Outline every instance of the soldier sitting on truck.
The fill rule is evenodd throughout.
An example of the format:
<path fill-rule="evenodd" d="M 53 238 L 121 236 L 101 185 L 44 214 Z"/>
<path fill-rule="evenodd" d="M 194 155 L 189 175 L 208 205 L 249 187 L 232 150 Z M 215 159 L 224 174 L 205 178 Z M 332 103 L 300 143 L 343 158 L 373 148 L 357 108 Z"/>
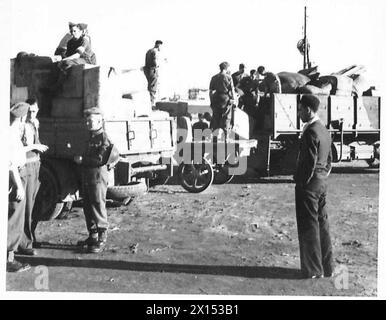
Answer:
<path fill-rule="evenodd" d="M 66 77 L 68 71 L 73 65 L 91 64 L 96 65 L 96 57 L 94 53 L 91 48 L 91 42 L 87 32 L 87 24 L 81 23 L 74 24 L 70 22 L 69 26 L 72 37 L 67 43 L 65 52 L 60 50 L 60 54 L 64 57 L 58 64 L 59 72 L 58 80 L 50 89 L 53 93 L 60 89 Z"/>
<path fill-rule="evenodd" d="M 108 225 L 106 205 L 106 198 L 108 179 L 108 168 L 107 163 L 111 150 L 112 144 L 104 131 L 103 124 L 103 116 L 99 108 L 93 107 L 84 111 L 87 127 L 90 132 L 90 139 L 84 154 L 74 156 L 74 161 L 81 165 L 82 171 L 83 207 L 87 229 L 89 233 L 89 237 L 84 241 L 78 242 L 78 245 L 87 247 L 87 251 L 91 253 L 98 253 L 102 251 L 105 246 L 107 239 L 107 233 Z"/>
<path fill-rule="evenodd" d="M 92 51 L 91 46 L 90 38 L 87 34 L 87 24 L 81 23 L 76 24 L 72 24 L 70 27 L 70 31 L 72 38 L 68 41 L 65 56 L 62 61 L 59 62 L 58 67 L 62 70 L 66 71 L 74 65 L 85 64 L 96 64 L 96 57 L 94 52 Z"/>

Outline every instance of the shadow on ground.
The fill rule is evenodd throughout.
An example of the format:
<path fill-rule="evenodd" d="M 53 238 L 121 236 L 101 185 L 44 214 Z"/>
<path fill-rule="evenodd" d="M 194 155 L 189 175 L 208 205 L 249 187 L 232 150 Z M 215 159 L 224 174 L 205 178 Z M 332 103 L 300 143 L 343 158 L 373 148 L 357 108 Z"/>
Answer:
<path fill-rule="evenodd" d="M 18 260 L 24 263 L 28 263 L 34 266 L 43 265 L 49 267 L 64 267 L 83 268 L 108 269 L 132 271 L 143 272 L 160 272 L 179 273 L 202 274 L 210 275 L 233 276 L 237 277 L 275 279 L 300 279 L 301 275 L 300 271 L 296 269 L 285 268 L 281 267 L 272 267 L 258 266 L 254 267 L 248 266 L 222 266 L 200 265 L 171 264 L 159 263 L 149 263 L 125 261 L 113 260 L 89 259 L 67 259 L 59 258 L 37 257 L 19 257 Z"/>

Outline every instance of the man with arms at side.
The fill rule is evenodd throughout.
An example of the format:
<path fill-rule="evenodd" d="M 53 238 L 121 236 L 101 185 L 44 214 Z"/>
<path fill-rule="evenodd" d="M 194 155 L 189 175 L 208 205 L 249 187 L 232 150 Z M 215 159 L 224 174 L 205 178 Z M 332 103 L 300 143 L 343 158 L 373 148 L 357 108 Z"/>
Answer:
<path fill-rule="evenodd" d="M 210 126 L 212 130 L 220 129 L 220 128 L 224 130 L 227 135 L 231 127 L 232 105 L 233 107 L 235 96 L 235 92 L 232 79 L 229 68 L 230 66 L 228 62 L 222 62 L 219 66 L 220 72 L 212 77 L 210 83 L 209 88 L 210 106 L 213 113 L 212 117 L 211 126 Z"/>
<path fill-rule="evenodd" d="M 152 107 L 154 107 L 156 98 L 158 83 L 159 72 L 160 62 L 160 58 L 159 56 L 163 42 L 160 40 L 156 40 L 154 47 L 148 50 L 145 57 L 145 61 L 144 72 L 148 82 L 148 89 L 150 96 Z"/>
<path fill-rule="evenodd" d="M 90 133 L 90 137 L 85 151 L 83 155 L 78 155 L 74 156 L 74 161 L 81 166 L 82 172 L 83 206 L 87 229 L 89 233 L 89 237 L 84 241 L 77 242 L 79 246 L 87 246 L 87 251 L 91 253 L 99 253 L 104 249 L 107 239 L 108 220 L 106 206 L 106 197 L 108 181 L 108 171 L 107 162 L 109 155 L 109 150 L 111 143 L 104 130 L 103 125 L 103 115 L 99 108 L 93 107 L 84 111 L 84 115 L 86 118 L 86 125 Z"/>
<path fill-rule="evenodd" d="M 299 110 L 300 118 L 305 124 L 300 142 L 300 148 L 297 161 L 296 171 L 294 177 L 296 184 L 295 191 L 296 215 L 300 252 L 301 269 L 303 278 L 313 278 L 330 277 L 333 273 L 332 248 L 329 230 L 329 222 L 326 208 L 327 180 L 331 170 L 331 138 L 329 132 L 319 118 L 317 114 L 320 101 L 315 95 L 303 95 L 300 101 Z"/>

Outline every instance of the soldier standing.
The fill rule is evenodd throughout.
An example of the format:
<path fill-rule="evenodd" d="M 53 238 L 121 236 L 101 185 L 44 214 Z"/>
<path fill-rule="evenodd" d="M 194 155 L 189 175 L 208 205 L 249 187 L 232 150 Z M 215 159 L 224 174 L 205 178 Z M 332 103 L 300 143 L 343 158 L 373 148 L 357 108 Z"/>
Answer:
<path fill-rule="evenodd" d="M 79 246 L 87 246 L 88 253 L 98 253 L 102 251 L 105 246 L 107 239 L 107 233 L 108 225 L 106 205 L 106 197 L 108 181 L 108 172 L 107 161 L 111 146 L 111 142 L 104 131 L 103 124 L 103 116 L 99 108 L 94 107 L 83 111 L 86 118 L 86 124 L 90 134 L 90 138 L 88 142 L 87 148 L 84 154 L 74 156 L 74 161 L 81 165 L 82 173 L 83 207 L 87 229 L 89 233 L 89 237 L 84 241 L 77 242 Z"/>
<path fill-rule="evenodd" d="M 161 40 L 156 40 L 154 47 L 148 50 L 145 57 L 145 61 L 144 72 L 148 82 L 148 89 L 150 96 L 152 107 L 154 107 L 157 90 L 158 83 L 159 69 L 159 54 L 161 47 L 163 43 Z"/>
<path fill-rule="evenodd" d="M 229 132 L 231 126 L 232 106 L 234 102 L 235 97 L 233 96 L 235 95 L 232 78 L 230 74 L 229 66 L 230 68 L 229 62 L 223 62 L 219 65 L 220 69 L 220 72 L 212 77 L 210 83 L 209 89 L 210 103 L 211 108 L 213 112 L 213 115 L 211 123 L 211 129 L 214 130 L 221 128 L 227 133 Z"/>

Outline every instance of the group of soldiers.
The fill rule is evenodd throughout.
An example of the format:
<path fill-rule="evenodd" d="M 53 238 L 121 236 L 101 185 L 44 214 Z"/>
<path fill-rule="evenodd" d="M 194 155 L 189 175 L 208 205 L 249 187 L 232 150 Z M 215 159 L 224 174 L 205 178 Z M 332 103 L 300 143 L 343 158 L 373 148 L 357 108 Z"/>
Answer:
<path fill-rule="evenodd" d="M 301 120 L 306 124 L 301 135 L 300 146 L 295 176 L 296 188 L 295 196 L 296 202 L 296 217 L 299 237 L 301 268 L 304 277 L 311 278 L 329 277 L 333 274 L 331 242 L 326 207 L 327 178 L 331 170 L 331 138 L 326 128 L 321 122 L 317 115 L 320 100 L 314 95 L 305 95 L 301 98 L 299 112 Z M 17 272 L 28 270 L 30 266 L 15 259 L 14 255 L 36 255 L 38 244 L 34 235 L 36 224 L 33 217 L 34 203 L 39 187 L 40 154 L 47 151 L 48 147 L 39 142 L 39 123 L 36 117 L 38 107 L 36 99 L 12 105 L 10 111 L 10 151 L 9 174 L 10 181 L 8 219 L 7 272 Z M 99 108 L 93 107 L 84 111 L 84 115 L 89 133 L 88 143 L 83 153 L 74 156 L 73 161 L 81 167 L 82 177 L 83 209 L 85 216 L 88 237 L 78 242 L 79 247 L 90 253 L 100 253 L 106 245 L 108 225 L 106 206 L 106 196 L 109 171 L 118 160 L 119 154 L 104 131 L 103 114 Z M 211 130 L 222 129 L 227 133 L 231 127 L 232 107 L 248 105 L 258 94 L 263 77 L 277 77 L 260 66 L 256 71 L 252 69 L 249 75 L 245 73 L 245 66 L 241 63 L 238 71 L 231 75 L 229 62 L 222 62 L 219 66 L 220 72 L 212 77 L 209 86 L 210 105 L 212 110 L 212 117 L 208 114 L 203 115 L 198 124 L 199 128 L 210 126 Z M 91 50 L 90 39 L 86 32 L 87 26 L 80 24 L 71 24 L 70 29 L 72 37 L 63 55 L 63 59 L 58 65 L 64 76 L 71 66 L 84 63 L 96 63 L 95 56 Z M 154 47 L 147 52 L 144 71 L 148 82 L 148 88 L 153 105 L 157 88 L 159 61 L 158 55 L 163 41 L 157 40 Z"/>
<path fill-rule="evenodd" d="M 232 108 L 237 107 L 246 110 L 258 104 L 259 92 L 265 78 L 271 74 L 266 72 L 264 66 L 260 66 L 256 69 L 258 70 L 252 69 L 248 75 L 245 70 L 245 66 L 242 62 L 239 66 L 239 70 L 231 74 L 229 62 L 223 62 L 219 64 L 220 72 L 212 77 L 209 86 L 209 92 L 210 104 L 213 115 L 211 126 L 212 130 L 221 129 L 228 133 L 232 125 Z"/>
<path fill-rule="evenodd" d="M 13 104 L 10 109 L 10 132 L 9 193 L 7 253 L 7 272 L 19 272 L 28 270 L 30 266 L 15 259 L 15 255 L 24 255 L 31 256 L 36 255 L 39 244 L 36 240 L 35 231 L 39 217 L 38 209 L 35 205 L 35 200 L 39 190 L 40 184 L 39 174 L 40 170 L 40 154 L 48 151 L 48 146 L 41 144 L 39 138 L 39 122 L 36 117 L 39 110 L 37 99 L 31 99 Z M 78 242 L 78 246 L 85 252 L 96 253 L 102 251 L 106 243 L 108 226 L 106 206 L 106 198 L 108 178 L 108 172 L 118 160 L 119 153 L 105 133 L 103 115 L 100 109 L 95 107 L 84 110 L 84 116 L 89 134 L 89 138 L 86 149 L 82 154 L 74 156 L 74 162 L 80 166 L 82 175 L 83 210 L 85 215 L 86 225 L 89 235 L 86 239 Z M 58 80 L 51 87 L 47 88 L 50 93 L 54 93 L 61 87 L 69 69 L 74 65 L 83 64 L 96 64 L 95 55 L 91 49 L 91 40 L 87 32 L 87 25 L 83 23 L 69 23 L 69 33 L 71 37 L 67 39 L 64 46 L 59 46 L 55 53 L 62 56 L 62 60 L 56 64 L 60 71 Z"/>
<path fill-rule="evenodd" d="M 39 122 L 36 117 L 38 106 L 36 100 L 29 100 L 13 104 L 10 110 L 10 151 L 9 174 L 10 181 L 8 215 L 7 266 L 7 272 L 19 272 L 28 270 L 30 266 L 15 259 L 15 254 L 31 256 L 36 255 L 39 244 L 36 240 L 35 231 L 39 217 L 39 213 L 35 211 L 35 201 L 40 185 L 39 175 L 40 163 L 40 154 L 48 150 L 48 146 L 41 144 L 39 140 Z M 74 156 L 74 162 L 80 166 L 82 177 L 83 210 L 89 235 L 86 240 L 81 240 L 77 244 L 83 252 L 98 253 L 102 251 L 106 243 L 108 226 L 106 206 L 106 196 L 108 180 L 108 172 L 118 160 L 119 154 L 104 131 L 102 111 L 98 108 L 94 107 L 84 110 L 84 115 L 89 133 L 89 140 L 83 154 Z"/>

